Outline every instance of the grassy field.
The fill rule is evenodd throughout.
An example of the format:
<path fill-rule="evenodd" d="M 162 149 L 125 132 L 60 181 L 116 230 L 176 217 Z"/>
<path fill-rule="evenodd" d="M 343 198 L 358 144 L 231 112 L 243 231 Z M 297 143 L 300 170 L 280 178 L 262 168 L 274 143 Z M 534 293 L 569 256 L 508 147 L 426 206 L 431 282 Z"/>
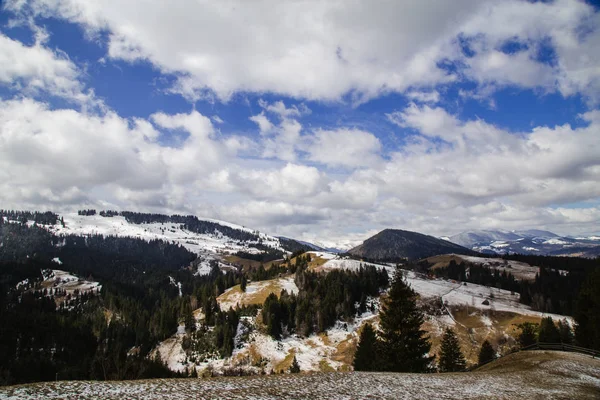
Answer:
<path fill-rule="evenodd" d="M 422 399 L 600 399 L 600 360 L 578 354 L 543 351 L 514 353 L 472 372 L 447 374 L 406 374 L 345 372 L 201 379 L 157 380 L 107 382 L 74 381 L 42 383 L 0 388 L 0 399 L 97 399 L 159 399 L 163 400 L 191 398 L 206 399 Z"/>

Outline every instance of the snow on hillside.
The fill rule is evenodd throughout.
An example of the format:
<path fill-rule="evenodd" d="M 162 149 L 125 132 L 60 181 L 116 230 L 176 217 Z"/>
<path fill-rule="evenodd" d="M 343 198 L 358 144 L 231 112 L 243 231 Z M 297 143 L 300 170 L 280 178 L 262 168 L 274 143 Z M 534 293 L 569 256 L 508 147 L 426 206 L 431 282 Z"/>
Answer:
<path fill-rule="evenodd" d="M 185 336 L 181 330 L 170 338 L 160 344 L 158 348 L 165 362 L 175 371 L 195 368 L 200 375 L 209 371 L 219 374 L 230 368 L 241 368 L 253 373 L 288 370 L 294 355 L 303 371 L 322 371 L 345 370 L 350 368 L 361 325 L 368 321 L 378 326 L 379 298 L 368 299 L 369 311 L 358 316 L 351 322 L 338 321 L 335 326 L 324 333 L 303 338 L 293 335 L 278 341 L 262 332 L 257 317 L 244 317 L 244 324 L 239 325 L 232 356 L 221 360 L 217 355 L 208 357 L 196 364 L 189 362 L 181 344 Z M 412 271 L 400 270 L 407 282 L 420 296 L 423 301 L 434 300 L 434 304 L 443 304 L 442 312 L 427 316 L 425 325 L 437 349 L 445 328 L 453 325 L 463 341 L 470 362 L 475 362 L 480 344 L 485 338 L 500 338 L 509 345 L 514 345 L 515 339 L 508 336 L 513 334 L 514 326 L 510 322 L 515 315 L 537 323 L 541 317 L 550 316 L 556 320 L 565 318 L 563 316 L 540 313 L 519 302 L 519 295 L 505 290 L 449 280 L 430 278 Z M 266 281 L 250 282 L 243 293 L 238 285 L 228 289 L 217 299 L 222 311 L 238 305 L 262 304 L 270 293 L 279 294 L 283 289 L 296 294 L 298 290 L 291 275 Z M 311 252 L 323 262 L 316 270 L 325 271 L 334 269 L 357 270 L 368 263 L 344 258 L 331 253 L 321 252 Z M 370 264 L 386 270 L 392 276 L 396 268 L 383 264 Z M 246 336 L 240 333 L 246 329 Z"/>
<path fill-rule="evenodd" d="M 50 231 L 59 235 L 63 234 L 86 235 L 95 234 L 107 236 L 111 235 L 115 236 L 139 238 L 146 240 L 160 239 L 168 242 L 180 244 L 190 251 L 207 256 L 207 260 L 213 259 L 215 254 L 224 253 L 234 253 L 240 251 L 251 253 L 258 253 L 261 251 L 252 246 L 260 240 L 263 245 L 284 251 L 278 238 L 237 225 L 221 221 L 207 219 L 203 220 L 236 229 L 246 231 L 257 235 L 257 241 L 247 242 L 232 239 L 219 233 L 215 234 L 200 234 L 183 229 L 179 223 L 153 223 L 137 224 L 129 222 L 122 216 L 104 217 L 99 215 L 87 216 L 73 213 L 63 215 L 65 226 L 59 224 L 52 226 L 44 226 Z M 211 269 L 206 262 L 200 266 L 199 273 L 208 273 Z"/>
<path fill-rule="evenodd" d="M 133 399 L 166 400 L 188 398 L 234 399 L 477 399 L 594 399 L 600 389 L 600 361 L 581 354 L 549 351 L 532 351 L 513 354 L 504 359 L 489 364 L 474 372 L 438 374 L 417 374 L 378 372 L 365 372 L 236 377 L 229 377 L 210 379 L 158 379 L 131 381 L 67 381 L 27 384 L 0 388 L 0 400 L 22 399 L 30 400 L 42 398 L 49 399 Z"/>
<path fill-rule="evenodd" d="M 491 268 L 501 270 L 506 270 L 507 274 L 509 271 L 516 279 L 529 280 L 534 280 L 539 268 L 526 263 L 512 260 L 504 260 L 496 258 L 491 258 L 456 255 L 458 257 L 469 263 L 477 264 Z"/>
<path fill-rule="evenodd" d="M 101 290 L 101 286 L 98 282 L 90 281 L 80 278 L 65 271 L 59 270 L 42 270 L 42 274 L 43 280 L 41 284 L 41 288 L 54 289 L 58 289 L 66 291 L 68 294 L 72 294 L 76 291 L 81 293 L 86 292 L 95 292 Z"/>
<path fill-rule="evenodd" d="M 310 251 L 306 253 L 309 254 L 310 254 L 323 259 L 330 260 L 338 258 L 338 255 L 334 253 L 328 252 L 314 251 Z"/>
<path fill-rule="evenodd" d="M 362 267 L 369 265 L 376 266 L 377 268 L 386 269 L 390 277 L 395 273 L 395 267 L 388 265 L 361 261 L 345 257 L 341 257 L 334 253 L 318 252 L 310 252 L 313 254 L 317 255 L 318 257 L 327 261 L 318 267 L 314 268 L 316 271 L 338 269 L 353 271 L 358 271 Z"/>
<path fill-rule="evenodd" d="M 411 271 L 401 270 L 405 276 L 406 280 L 417 293 L 424 298 L 440 298 L 449 305 L 464 305 L 483 310 L 505 311 L 514 313 L 539 317 L 547 315 L 533 310 L 528 306 L 519 303 L 519 294 L 504 290 L 468 283 L 466 284 L 454 281 L 441 279 L 431 279 L 423 275 L 417 274 Z M 319 268 L 323 270 L 333 269 L 358 270 L 361 266 L 374 265 L 379 268 L 386 269 L 391 279 L 397 268 L 383 264 L 367 263 L 351 259 L 330 259 Z M 519 273 L 525 275 L 533 274 L 533 279 L 538 269 L 517 261 L 509 261 L 505 268 L 514 274 Z M 499 259 L 465 256 L 459 256 L 467 261 L 475 263 L 498 263 Z M 554 318 L 564 318 L 555 314 Z M 482 304 L 487 300 L 488 305 Z"/>
<path fill-rule="evenodd" d="M 229 377 L 209 379 L 161 379 L 122 381 L 65 381 L 25 384 L 0 388 L 0 400 L 67 399 L 133 399 L 166 400 L 188 398 L 243 399 L 443 399 L 594 399 L 600 389 L 600 361 L 582 354 L 550 351 L 531 351 L 516 353 L 489 364 L 474 372 L 426 374 L 367 372 L 277 375 L 273 376 Z"/>

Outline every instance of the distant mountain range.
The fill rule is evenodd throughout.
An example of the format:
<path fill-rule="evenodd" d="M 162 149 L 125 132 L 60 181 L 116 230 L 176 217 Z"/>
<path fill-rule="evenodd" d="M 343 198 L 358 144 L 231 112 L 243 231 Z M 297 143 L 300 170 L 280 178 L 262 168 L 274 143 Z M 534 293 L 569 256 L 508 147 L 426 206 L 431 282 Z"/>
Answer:
<path fill-rule="evenodd" d="M 476 230 L 465 232 L 445 238 L 451 242 L 485 254 L 504 254 L 511 253 L 568 256 L 595 257 L 600 256 L 600 236 L 580 237 L 568 237 L 560 236 L 552 232 L 541 230 L 525 230 L 515 231 L 493 230 Z"/>
<path fill-rule="evenodd" d="M 369 260 L 380 261 L 397 261 L 404 259 L 415 260 L 442 254 L 453 253 L 467 255 L 473 255 L 477 254 L 475 251 L 452 242 L 416 232 L 393 229 L 387 229 L 366 240 L 360 245 L 353 248 L 348 251 L 349 254 Z"/>

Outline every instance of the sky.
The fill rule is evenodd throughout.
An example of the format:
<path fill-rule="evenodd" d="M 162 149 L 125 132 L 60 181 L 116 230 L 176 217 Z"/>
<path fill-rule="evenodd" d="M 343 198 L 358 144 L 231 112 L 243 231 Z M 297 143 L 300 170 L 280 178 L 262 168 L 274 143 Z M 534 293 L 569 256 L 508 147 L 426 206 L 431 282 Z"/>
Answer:
<path fill-rule="evenodd" d="M 361 240 L 385 228 L 405 229 L 441 236 L 477 229 L 547 229 L 566 236 L 600 232 L 600 8 L 596 2 L 571 0 L 537 1 L 458 0 L 454 1 L 317 1 L 3 0 L 0 11 L 0 208 L 65 211 L 87 208 L 194 214 L 241 224 L 270 233 L 333 245 Z"/>

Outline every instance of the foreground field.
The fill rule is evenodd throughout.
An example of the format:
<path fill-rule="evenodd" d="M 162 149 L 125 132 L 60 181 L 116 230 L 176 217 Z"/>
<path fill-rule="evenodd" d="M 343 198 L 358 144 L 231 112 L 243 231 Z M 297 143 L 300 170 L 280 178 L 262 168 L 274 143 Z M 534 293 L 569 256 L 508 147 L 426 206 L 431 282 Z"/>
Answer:
<path fill-rule="evenodd" d="M 62 399 L 66 398 L 89 399 L 181 399 L 186 398 L 219 399 L 332 399 L 382 398 L 391 399 L 435 398 L 442 399 L 533 399 L 596 399 L 600 397 L 600 361 L 583 355 L 545 351 L 529 351 L 510 355 L 470 373 L 448 374 L 403 374 L 381 373 L 320 373 L 229 378 L 134 381 L 122 382 L 55 382 L 0 388 L 0 399 Z"/>

